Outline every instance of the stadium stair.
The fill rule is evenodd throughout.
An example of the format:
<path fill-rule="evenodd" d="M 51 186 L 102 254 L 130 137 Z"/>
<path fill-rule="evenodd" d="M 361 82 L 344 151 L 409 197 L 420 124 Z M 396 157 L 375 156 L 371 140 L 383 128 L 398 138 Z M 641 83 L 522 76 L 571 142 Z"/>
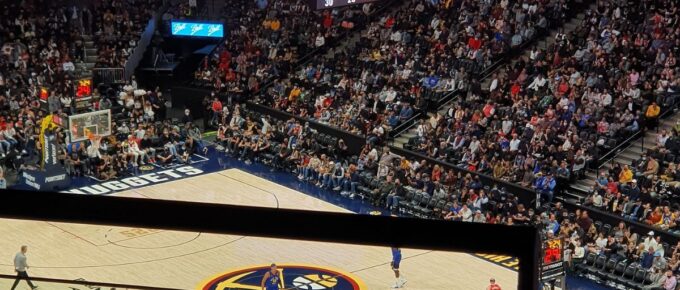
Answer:
<path fill-rule="evenodd" d="M 417 136 L 416 130 L 418 129 L 414 126 L 410 129 L 393 140 L 393 146 L 404 148 L 404 144 L 407 144 L 413 138 Z M 585 8 L 582 12 L 578 13 L 561 27 L 565 34 L 575 30 L 578 26 L 585 18 Z M 534 42 L 538 48 L 547 48 L 555 42 L 555 37 L 560 27 L 556 27 L 551 29 L 549 34 L 541 39 L 534 40 Z M 500 67 L 482 79 L 481 84 L 483 90 L 487 91 L 492 81 L 491 76 L 495 73 L 502 74 L 504 72 L 503 66 L 498 66 Z M 528 58 L 531 52 L 530 49 L 526 49 L 523 54 L 512 59 L 510 63 L 514 64 L 522 58 Z M 443 115 L 449 110 L 450 106 L 443 106 L 438 112 Z M 595 10 L 598 4 L 594 2 L 590 4 L 588 9 Z M 428 112 L 428 118 L 433 116 L 436 113 Z"/>
<path fill-rule="evenodd" d="M 76 76 L 80 78 L 87 78 L 92 77 L 92 70 L 95 66 L 97 60 L 98 52 L 97 48 L 95 47 L 94 42 L 91 35 L 83 35 L 84 43 L 85 54 L 86 56 L 84 62 L 79 62 L 75 64 L 76 68 Z"/>
<path fill-rule="evenodd" d="M 626 148 L 616 154 L 611 161 L 603 163 L 599 168 L 599 171 L 608 170 L 613 166 L 614 162 L 631 165 L 633 161 L 637 160 L 644 151 L 655 146 L 656 142 L 656 137 L 659 132 L 664 129 L 670 131 L 673 126 L 680 120 L 680 112 L 674 112 L 674 114 L 659 121 L 658 130 L 648 130 L 643 137 L 633 142 Z M 587 171 L 585 178 L 576 181 L 571 184 L 567 196 L 570 196 L 574 199 L 581 200 L 587 196 L 591 188 L 595 184 L 598 172 L 592 171 Z"/>
<path fill-rule="evenodd" d="M 540 49 L 547 49 L 555 43 L 555 37 L 561 27 L 564 34 L 567 34 L 575 30 L 578 26 L 586 17 L 585 10 L 577 14 L 570 20 L 560 27 L 556 27 L 552 29 L 550 29 L 549 34 L 541 39 L 538 39 L 534 42 L 536 47 Z M 513 65 L 522 58 L 529 59 L 532 46 L 528 46 L 525 50 L 523 54 L 514 58 L 509 62 Z M 482 82 L 481 86 L 484 91 L 487 91 L 493 79 L 491 77 L 486 77 Z M 503 67 L 499 67 L 496 71 L 488 75 L 491 76 L 493 73 L 502 74 L 506 73 Z M 597 8 L 597 2 L 592 2 L 587 9 L 594 10 Z"/>

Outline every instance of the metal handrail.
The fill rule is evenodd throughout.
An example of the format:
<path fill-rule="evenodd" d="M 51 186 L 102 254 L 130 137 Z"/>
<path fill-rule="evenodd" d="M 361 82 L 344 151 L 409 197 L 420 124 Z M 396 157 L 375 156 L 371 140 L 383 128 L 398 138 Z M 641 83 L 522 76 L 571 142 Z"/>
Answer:
<path fill-rule="evenodd" d="M 598 169 L 604 166 L 605 164 L 618 156 L 617 152 L 618 153 L 624 150 L 619 150 L 624 146 L 628 145 L 626 148 L 630 147 L 633 141 L 641 135 L 645 135 L 647 131 L 644 126 L 640 130 L 624 140 L 615 147 L 610 150 L 597 160 L 598 164 Z M 676 99 L 672 105 L 668 107 L 659 115 L 658 120 L 662 119 L 669 116 L 680 104 Z M 676 96 L 676 98 L 680 98 L 680 94 L 675 93 L 673 94 L 668 94 L 668 96 Z M 644 136 L 642 136 L 642 149 L 644 152 Z M 658 124 L 655 129 L 657 133 L 660 127 Z"/>
<path fill-rule="evenodd" d="M 415 116 L 413 116 L 407 120 L 401 123 L 391 130 L 388 134 L 388 138 L 392 138 L 392 139 L 396 138 L 404 132 L 407 131 L 416 124 L 415 120 L 421 119 L 423 115 L 423 111 L 418 111 L 418 112 L 413 115 Z"/>
<path fill-rule="evenodd" d="M 629 145 L 625 147 L 627 148 L 630 147 L 633 140 L 639 137 L 639 135 L 644 134 L 645 130 L 641 129 L 613 148 L 608 152 L 603 155 L 596 161 L 600 164 L 598 164 L 598 169 L 602 168 L 606 163 L 616 158 L 618 152 L 625 150 L 625 149 L 618 151 L 620 149 L 625 145 Z M 609 155 L 614 155 L 612 156 Z"/>
<path fill-rule="evenodd" d="M 415 120 L 420 119 L 424 111 L 421 111 L 408 120 L 402 123 L 392 130 L 390 132 L 388 136 L 389 138 L 394 139 L 398 137 L 405 132 L 409 130 L 416 125 Z M 456 95 L 460 91 L 456 89 L 452 91 L 448 91 L 444 96 L 437 101 L 437 107 L 436 111 L 440 110 L 447 104 L 455 98 L 448 99 L 452 96 Z"/>

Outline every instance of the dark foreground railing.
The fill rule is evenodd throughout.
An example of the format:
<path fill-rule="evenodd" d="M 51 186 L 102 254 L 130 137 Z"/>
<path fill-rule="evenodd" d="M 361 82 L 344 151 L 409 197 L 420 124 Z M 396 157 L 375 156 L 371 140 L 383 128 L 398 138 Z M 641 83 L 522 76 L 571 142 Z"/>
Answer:
<path fill-rule="evenodd" d="M 77 290 L 79 288 L 75 288 L 72 286 L 83 286 L 89 289 L 101 289 L 104 287 L 109 287 L 112 289 L 141 290 L 183 290 L 178 288 L 168 288 L 144 286 L 132 285 L 113 283 L 89 281 L 82 279 L 72 280 L 48 278 L 31 276 L 30 279 L 34 282 L 39 282 L 40 285 L 40 289 L 53 289 L 57 288 L 62 289 L 66 287 Z M 0 274 L 0 280 L 6 280 L 13 281 L 16 279 L 16 275 L 10 275 Z"/>
<path fill-rule="evenodd" d="M 378 216 L 236 206 L 231 205 L 115 197 L 42 192 L 0 190 L 0 217 L 4 218 L 149 228 L 183 231 L 252 236 L 378 246 L 392 246 L 408 248 L 477 253 L 503 254 L 517 257 L 519 261 L 518 289 L 538 289 L 539 234 L 536 228 L 528 226 L 512 226 Z"/>

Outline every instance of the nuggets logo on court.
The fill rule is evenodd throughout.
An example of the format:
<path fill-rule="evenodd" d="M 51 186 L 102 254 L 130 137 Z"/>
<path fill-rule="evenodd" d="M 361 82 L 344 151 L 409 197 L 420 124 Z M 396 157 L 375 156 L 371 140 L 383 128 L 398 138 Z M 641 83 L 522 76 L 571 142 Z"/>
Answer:
<path fill-rule="evenodd" d="M 366 290 L 368 289 L 360 279 L 349 273 L 329 268 L 303 265 L 278 265 L 278 269 L 280 274 L 280 278 L 284 283 L 284 289 L 309 290 Z M 266 272 L 271 268 L 268 264 L 262 266 L 239 269 L 221 274 L 205 282 L 196 289 L 199 290 L 247 290 L 252 289 L 261 290 L 260 284 Z"/>
<path fill-rule="evenodd" d="M 144 171 L 150 171 L 156 168 L 153 167 L 155 166 L 147 165 L 141 165 L 140 167 L 139 165 L 139 170 Z"/>

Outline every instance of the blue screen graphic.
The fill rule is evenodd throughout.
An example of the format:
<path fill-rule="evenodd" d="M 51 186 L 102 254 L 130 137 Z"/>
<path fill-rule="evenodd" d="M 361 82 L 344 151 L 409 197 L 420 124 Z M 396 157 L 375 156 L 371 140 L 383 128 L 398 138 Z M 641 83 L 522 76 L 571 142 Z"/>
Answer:
<path fill-rule="evenodd" d="M 191 22 L 187 22 L 171 21 L 171 31 L 173 36 L 205 37 L 224 38 L 224 24 L 209 23 Z"/>

